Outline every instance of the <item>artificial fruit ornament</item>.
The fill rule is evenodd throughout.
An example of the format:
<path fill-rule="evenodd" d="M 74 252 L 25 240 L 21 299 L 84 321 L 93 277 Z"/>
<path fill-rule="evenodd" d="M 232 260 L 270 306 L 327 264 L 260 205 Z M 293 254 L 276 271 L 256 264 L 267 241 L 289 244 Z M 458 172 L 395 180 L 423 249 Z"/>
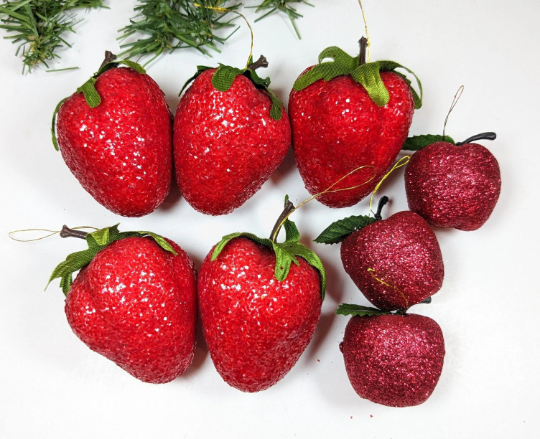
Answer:
<path fill-rule="evenodd" d="M 348 322 L 340 349 L 343 354 L 346 369 L 351 385 L 360 397 L 382 405 L 397 407 L 415 406 L 423 403 L 431 396 L 439 380 L 443 367 L 445 352 L 444 336 L 440 327 L 433 319 L 419 315 L 402 312 L 394 314 L 358 305 L 341 304 L 336 314 L 353 316 Z"/>
<path fill-rule="evenodd" d="M 279 218 L 269 239 L 263 239 L 249 233 L 235 233 L 224 237 L 210 252 L 202 264 L 198 285 L 198 294 L 200 314 L 204 336 L 212 359 L 218 372 L 228 384 L 244 392 L 255 392 L 267 389 L 285 376 L 294 365 L 311 340 L 320 315 L 325 288 L 326 278 L 322 263 L 316 254 L 299 242 L 300 235 L 296 225 L 287 218 L 296 209 L 286 197 L 285 210 Z M 286 229 L 286 240 L 282 243 L 277 243 L 277 237 L 282 226 Z"/>
<path fill-rule="evenodd" d="M 465 231 L 477 230 L 489 219 L 497 203 L 501 189 L 501 174 L 497 159 L 487 148 L 475 142 L 479 140 L 495 140 L 495 133 L 481 133 L 462 142 L 454 143 L 452 139 L 445 136 L 419 136 L 409 139 L 404 148 L 418 150 L 412 156 L 405 172 L 405 187 L 410 211 L 418 213 L 432 226 L 454 228 Z M 426 138 L 430 144 L 425 146 Z"/>
<path fill-rule="evenodd" d="M 421 107 L 422 99 L 421 83 L 413 72 L 393 61 L 366 62 L 367 39 L 362 37 L 360 56 L 352 57 L 337 47 L 329 47 L 319 54 L 319 64 L 305 70 L 296 81 L 290 94 L 289 107 L 292 128 L 293 148 L 298 168 L 308 191 L 313 194 L 318 193 L 341 176 L 360 166 L 366 168 L 342 182 L 340 188 L 355 186 L 369 178 L 371 182 L 354 190 L 326 194 L 318 199 L 321 203 L 334 208 L 352 206 L 369 194 L 394 161 L 407 138 L 414 110 Z M 421 95 L 416 93 L 408 79 L 395 69 L 403 69 L 415 76 Z M 332 61 L 322 62 L 331 57 Z"/>
<path fill-rule="evenodd" d="M 193 208 L 205 214 L 216 215 L 226 214 L 241 206 L 258 191 L 282 162 L 290 144 L 290 128 L 288 116 L 281 102 L 269 89 L 270 79 L 259 77 L 255 70 L 260 67 L 267 67 L 268 63 L 264 57 L 253 63 L 251 57 L 244 69 L 221 65 L 217 68 L 199 66 L 196 74 L 184 87 L 193 82 L 181 99 L 176 114 L 174 125 L 174 154 L 177 182 L 184 197 Z"/>
<path fill-rule="evenodd" d="M 89 233 L 64 227 L 60 236 L 84 238 L 89 246 L 87 250 L 71 254 L 54 271 L 49 282 L 57 278 L 61 279 L 60 285 L 66 295 L 65 313 L 72 330 L 88 347 L 112 361 L 139 380 L 150 383 L 166 383 L 180 376 L 193 361 L 195 346 L 195 331 L 197 315 L 196 294 L 196 273 L 192 260 L 176 243 L 150 232 L 119 232 L 117 225 Z M 80 270 L 73 282 L 71 274 Z"/>
<path fill-rule="evenodd" d="M 101 204 L 114 213 L 124 216 L 137 217 L 151 213 L 161 204 L 169 192 L 172 175 L 172 124 L 170 112 L 163 93 L 141 66 L 131 61 L 116 61 L 116 56 L 106 51 L 106 58 L 98 72 L 72 95 L 59 103 L 53 117 L 52 135 L 55 148 L 60 151 L 68 167 L 83 187 Z"/>

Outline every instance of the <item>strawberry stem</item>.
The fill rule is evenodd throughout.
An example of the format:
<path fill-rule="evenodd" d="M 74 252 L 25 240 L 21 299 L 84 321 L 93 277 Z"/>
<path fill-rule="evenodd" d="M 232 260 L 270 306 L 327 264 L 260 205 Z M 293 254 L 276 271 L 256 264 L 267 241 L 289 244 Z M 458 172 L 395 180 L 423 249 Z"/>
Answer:
<path fill-rule="evenodd" d="M 254 71 L 259 68 L 267 68 L 269 64 L 266 58 L 262 55 L 261 55 L 257 61 L 249 65 L 247 68 L 248 69 L 252 71 Z"/>
<path fill-rule="evenodd" d="M 111 52 L 107 50 L 105 53 L 105 58 L 99 69 L 100 70 L 107 64 L 117 59 L 117 56 Z"/>
<path fill-rule="evenodd" d="M 362 37 L 359 41 L 360 47 L 359 64 L 360 66 L 366 64 L 366 54 L 368 41 L 366 37 L 362 36 Z"/>
<path fill-rule="evenodd" d="M 65 225 L 64 225 L 60 233 L 60 237 L 65 238 L 73 237 L 85 240 L 88 233 L 80 230 L 76 230 L 72 229 Z"/>
<path fill-rule="evenodd" d="M 295 210 L 295 206 L 292 202 L 288 200 L 283 211 L 278 218 L 272 230 L 270 237 L 271 241 L 275 243 L 279 234 L 280 230 L 283 225 L 285 219 Z"/>
<path fill-rule="evenodd" d="M 486 133 L 482 133 L 472 136 L 461 142 L 456 143 L 457 146 L 459 146 L 473 142 L 479 140 L 495 140 L 497 136 L 496 137 L 496 133 L 492 132 L 484 132 Z"/>

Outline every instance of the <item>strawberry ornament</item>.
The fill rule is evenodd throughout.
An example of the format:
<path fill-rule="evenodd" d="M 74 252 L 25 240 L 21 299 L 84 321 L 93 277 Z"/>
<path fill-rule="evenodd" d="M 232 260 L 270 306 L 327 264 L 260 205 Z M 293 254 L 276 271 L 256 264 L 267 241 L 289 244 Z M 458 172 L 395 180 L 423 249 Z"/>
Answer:
<path fill-rule="evenodd" d="M 397 407 L 415 406 L 423 403 L 431 396 L 437 384 L 442 371 L 445 353 L 444 337 L 441 328 L 434 320 L 420 315 L 403 313 L 394 314 L 358 305 L 342 304 L 336 314 L 353 316 L 347 324 L 343 340 L 340 344 L 340 349 L 343 354 L 346 369 L 351 385 L 360 397 L 382 405 Z"/>
<path fill-rule="evenodd" d="M 415 213 L 407 211 L 396 213 L 383 221 L 380 211 L 388 201 L 387 196 L 380 199 L 378 210 L 374 217 L 366 216 L 352 216 L 336 222 L 327 228 L 315 241 L 319 243 L 332 244 L 341 242 L 341 257 L 344 268 L 359 289 L 370 302 L 382 310 L 389 311 L 406 309 L 429 298 L 441 289 L 444 275 L 444 266 L 441 252 L 436 236 L 422 217 Z"/>
<path fill-rule="evenodd" d="M 409 139 L 404 148 L 418 150 L 412 157 L 405 172 L 405 186 L 409 208 L 420 215 L 432 226 L 454 228 L 465 231 L 477 230 L 487 221 L 494 209 L 501 191 L 501 175 L 498 161 L 488 149 L 475 142 L 481 140 L 495 140 L 495 133 L 481 133 L 462 142 L 454 143 L 452 139 L 446 136 L 416 136 Z"/>
<path fill-rule="evenodd" d="M 263 239 L 249 233 L 235 233 L 224 237 L 210 252 L 202 264 L 198 286 L 199 305 L 203 331 L 208 348 L 217 371 L 228 384 L 244 392 L 255 392 L 267 389 L 285 376 L 297 361 L 311 339 L 320 315 L 326 280 L 323 265 L 317 255 L 299 242 L 300 235 L 294 223 L 286 219 L 295 208 L 286 198 L 285 210 L 278 220 L 270 239 Z M 286 229 L 286 241 L 282 243 L 275 242 L 282 224 Z"/>
<path fill-rule="evenodd" d="M 118 215 L 136 217 L 151 213 L 161 204 L 169 192 L 172 173 L 172 125 L 170 113 L 163 93 L 155 82 L 148 76 L 140 65 L 130 61 L 115 61 L 116 56 L 107 51 L 105 60 L 98 72 L 70 97 L 60 102 L 54 114 L 52 131 L 54 147 L 59 149 L 68 167 L 81 184 L 99 203 Z"/>
<path fill-rule="evenodd" d="M 150 383 L 165 383 L 173 380 L 182 374 L 192 362 L 195 347 L 196 307 L 196 273 L 193 263 L 187 254 L 175 243 L 151 232 L 119 232 L 117 226 L 102 229 L 90 234 L 64 227 L 61 233 L 62 237 L 78 237 L 86 240 L 89 249 L 69 255 L 54 271 L 50 280 L 61 278 L 60 284 L 66 296 L 65 310 L 68 322 L 74 332 L 88 347 L 112 361 L 139 380 Z M 72 282 L 72 274 L 79 270 L 77 277 Z"/>
<path fill-rule="evenodd" d="M 174 125 L 174 158 L 178 184 L 184 197 L 193 208 L 206 214 L 221 215 L 229 213 L 242 205 L 255 194 L 282 162 L 290 144 L 290 127 L 288 117 L 281 103 L 269 88 L 270 80 L 259 77 L 255 70 L 260 67 L 267 67 L 268 63 L 264 57 L 252 64 L 251 58 L 244 70 L 220 64 L 218 69 L 199 66 L 197 73 L 186 85 L 193 82 L 181 99 L 176 114 Z"/>
<path fill-rule="evenodd" d="M 421 107 L 421 83 L 413 72 L 393 61 L 366 62 L 367 39 L 362 38 L 360 55 L 354 58 L 335 46 L 327 48 L 319 56 L 319 64 L 305 70 L 296 81 L 290 94 L 289 107 L 292 128 L 293 148 L 298 168 L 308 191 L 312 194 L 318 193 L 340 177 L 361 166 L 362 170 L 340 183 L 337 189 L 356 186 L 369 181 L 354 190 L 329 193 L 317 199 L 323 204 L 336 208 L 354 205 L 370 193 L 394 161 L 407 138 L 414 110 Z M 420 96 L 416 93 L 408 79 L 395 69 L 404 69 L 414 75 L 420 88 Z M 322 62 L 329 57 L 332 61 Z"/>

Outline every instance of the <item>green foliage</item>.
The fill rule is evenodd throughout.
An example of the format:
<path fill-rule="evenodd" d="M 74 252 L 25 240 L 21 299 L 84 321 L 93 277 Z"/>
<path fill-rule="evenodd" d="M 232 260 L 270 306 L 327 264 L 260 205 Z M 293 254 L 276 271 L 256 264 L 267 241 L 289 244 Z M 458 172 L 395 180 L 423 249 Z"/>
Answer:
<path fill-rule="evenodd" d="M 379 310 L 375 308 L 368 307 L 352 304 L 348 304 L 344 303 L 344 304 L 339 305 L 338 310 L 337 308 L 336 314 L 345 316 L 349 315 L 356 316 L 370 316 L 389 315 L 393 313 L 384 311 Z"/>
<path fill-rule="evenodd" d="M 149 63 L 164 53 L 169 53 L 182 48 L 194 48 L 209 56 L 208 48 L 220 53 L 216 43 L 223 44 L 239 28 L 235 29 L 225 37 L 218 35 L 219 31 L 236 27 L 232 22 L 236 17 L 229 18 L 229 13 L 209 9 L 209 7 L 225 7 L 230 2 L 226 0 L 200 0 L 196 2 L 185 0 L 140 0 L 135 8 L 137 15 L 130 20 L 130 24 L 120 30 L 121 35 L 118 40 L 123 41 L 132 36 L 139 37 L 136 41 L 120 45 L 125 50 L 119 56 L 142 58 L 152 56 L 145 64 Z M 240 4 L 233 4 L 228 7 L 229 11 L 237 10 Z"/>
<path fill-rule="evenodd" d="M 49 280 L 48 286 L 53 279 L 61 278 L 60 286 L 66 296 L 73 280 L 73 274 L 88 265 L 98 253 L 112 243 L 119 240 L 130 237 L 150 237 L 163 249 L 175 255 L 178 255 L 171 245 L 161 236 L 151 232 L 146 231 L 132 232 L 119 232 L 118 225 L 111 226 L 86 235 L 86 241 L 88 245 L 88 249 L 68 255 L 66 259 L 55 268 Z"/>
<path fill-rule="evenodd" d="M 0 6 L 1 27 L 9 33 L 4 39 L 10 39 L 15 44 L 19 44 L 16 55 L 22 52 L 23 62 L 23 74 L 26 71 L 31 72 L 38 66 L 42 64 L 49 68 L 48 62 L 61 57 L 55 52 L 63 46 L 72 47 L 64 38 L 65 32 L 75 32 L 73 27 L 81 21 L 76 19 L 72 10 L 104 7 L 104 0 L 24 0 L 22 1 L 7 1 Z"/>
<path fill-rule="evenodd" d="M 414 151 L 418 151 L 434 143 L 439 142 L 446 142 L 450 143 L 455 144 L 454 140 L 449 136 L 433 135 L 427 134 L 429 135 L 421 135 L 409 137 L 405 142 L 401 150 Z"/>
<path fill-rule="evenodd" d="M 351 216 L 333 223 L 322 232 L 314 241 L 318 243 L 327 244 L 336 244 L 341 242 L 346 239 L 347 236 L 377 221 L 375 218 L 367 216 Z"/>
<path fill-rule="evenodd" d="M 256 10 L 257 13 L 262 12 L 265 14 L 254 21 L 257 22 L 277 12 L 281 12 L 287 15 L 290 20 L 293 27 L 298 38 L 301 39 L 301 36 L 295 22 L 298 18 L 302 18 L 303 16 L 297 12 L 295 8 L 290 5 L 296 3 L 302 3 L 312 7 L 315 6 L 304 0 L 265 0 L 257 6 L 253 6 Z"/>

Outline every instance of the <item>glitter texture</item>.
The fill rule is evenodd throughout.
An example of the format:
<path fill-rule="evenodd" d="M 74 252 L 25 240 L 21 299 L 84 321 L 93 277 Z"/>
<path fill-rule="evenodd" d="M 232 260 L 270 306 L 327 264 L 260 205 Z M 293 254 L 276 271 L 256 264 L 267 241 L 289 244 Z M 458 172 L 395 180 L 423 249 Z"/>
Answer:
<path fill-rule="evenodd" d="M 90 264 L 81 271 L 73 283 L 66 299 L 66 313 L 68 321 L 75 334 L 91 349 L 111 360 L 136 378 L 149 383 L 163 383 L 171 381 L 183 373 L 192 362 L 195 347 L 196 305 L 196 273 L 191 259 L 179 246 L 170 241 L 178 255 L 165 251 L 149 238 L 126 238 L 113 243 L 97 254 Z"/>
<path fill-rule="evenodd" d="M 469 144 L 457 146 L 444 142 L 437 142 L 419 151 L 413 155 L 406 169 L 405 180 L 409 208 L 422 216 L 432 225 L 440 227 L 450 227 L 470 232 L 479 228 L 487 221 L 494 209 L 501 191 L 501 176 L 498 162 L 488 149 L 478 144 Z"/>
<path fill-rule="evenodd" d="M 319 197 L 318 201 L 330 207 L 344 207 L 356 204 L 373 190 L 376 184 L 389 169 L 407 137 L 414 110 L 414 103 L 409 87 L 405 81 L 394 73 L 382 72 L 381 77 L 390 94 L 390 101 L 385 107 L 378 107 L 370 98 L 363 86 L 348 76 L 341 76 L 328 81 L 320 80 L 300 91 L 291 91 L 289 105 L 289 110 L 293 132 L 293 148 L 298 168 L 308 191 L 313 194 L 322 192 L 348 173 L 363 165 L 375 166 L 360 170 L 336 185 L 335 189 L 351 187 L 370 181 L 358 189 L 329 194 Z"/>
<path fill-rule="evenodd" d="M 394 214 L 386 220 L 378 221 L 348 236 L 341 246 L 341 257 L 345 270 L 368 300 L 380 309 L 390 311 L 407 308 L 424 300 L 437 292 L 441 288 L 444 276 L 444 267 L 441 251 L 436 237 L 425 220 L 417 214 L 407 211 Z"/>
<path fill-rule="evenodd" d="M 346 370 L 351 384 L 360 397 L 388 406 L 403 407 L 419 405 L 427 400 L 435 388 L 441 374 L 444 360 L 445 351 L 443 334 L 438 324 L 430 318 L 414 314 L 402 315 L 391 315 L 362 317 L 356 316 L 351 318 L 346 328 L 344 338 L 340 348 L 344 356 Z"/>
<path fill-rule="evenodd" d="M 256 193 L 282 162 L 290 145 L 290 125 L 285 109 L 281 119 L 276 121 L 270 117 L 271 102 L 266 92 L 257 89 L 249 79 L 242 75 L 236 77 L 230 89 L 226 93 L 215 89 L 211 82 L 215 69 L 202 72 L 182 98 L 177 109 L 174 126 L 174 154 L 178 185 L 184 197 L 192 207 L 201 212 L 212 215 L 228 214 L 243 204 Z"/>
<path fill-rule="evenodd" d="M 274 277 L 276 259 L 273 250 L 245 238 L 237 238 L 229 242 L 214 262 L 210 260 L 213 249 L 202 265 L 198 287 L 200 314 L 205 338 L 214 364 L 218 372 L 229 385 L 246 392 L 255 392 L 263 390 L 275 384 L 289 372 L 309 343 L 318 321 L 322 303 L 318 271 L 300 257 L 299 266 L 292 264 L 287 279 L 281 282 Z"/>
<path fill-rule="evenodd" d="M 113 68 L 100 75 L 95 86 L 102 100 L 97 108 L 89 108 L 82 93 L 75 93 L 62 106 L 57 117 L 57 131 L 60 150 L 67 165 L 83 187 L 101 204 L 116 214 L 133 217 L 146 215 L 154 210 L 162 203 L 169 191 L 172 175 L 172 126 L 170 114 L 164 95 L 158 86 L 148 75 L 140 74 L 129 68 Z"/>

